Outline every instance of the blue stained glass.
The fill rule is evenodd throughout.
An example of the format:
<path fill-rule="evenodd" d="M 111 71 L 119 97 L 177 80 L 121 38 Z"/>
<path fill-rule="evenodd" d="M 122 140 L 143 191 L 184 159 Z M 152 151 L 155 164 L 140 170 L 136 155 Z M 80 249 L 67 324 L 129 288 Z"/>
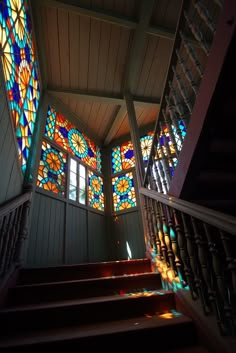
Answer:
<path fill-rule="evenodd" d="M 125 157 L 129 159 L 131 159 L 134 155 L 134 154 L 133 150 L 128 150 L 128 151 L 124 153 Z"/>

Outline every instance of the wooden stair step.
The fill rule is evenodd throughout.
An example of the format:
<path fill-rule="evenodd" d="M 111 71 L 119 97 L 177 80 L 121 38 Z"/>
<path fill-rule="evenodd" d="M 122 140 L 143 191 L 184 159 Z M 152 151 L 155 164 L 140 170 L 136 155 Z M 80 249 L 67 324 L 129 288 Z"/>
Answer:
<path fill-rule="evenodd" d="M 6 306 L 25 304 L 29 304 L 52 301 L 77 299 L 81 298 L 102 296 L 123 293 L 127 293 L 144 290 L 155 290 L 161 288 L 161 281 L 159 273 L 141 273 L 132 275 L 85 279 L 70 281 L 34 284 L 18 285 L 9 289 L 7 302 Z"/>
<path fill-rule="evenodd" d="M 118 320 L 130 318 L 137 316 L 141 316 L 145 314 L 152 315 L 169 311 L 176 308 L 174 293 L 161 290 L 156 292 L 146 294 L 144 293 L 137 293 L 133 295 L 117 295 L 68 301 L 46 303 L 6 308 L 0 310 L 1 333 L 5 335 L 10 332 L 24 331 L 29 329 L 52 328 L 58 328 L 62 326 L 69 326 L 86 324 L 112 320 Z"/>
<path fill-rule="evenodd" d="M 78 350 L 85 352 L 95 349 L 102 349 L 103 352 L 110 352 L 112 348 L 125 350 L 128 345 L 132 351 L 141 352 L 140 345 L 147 344 L 151 342 L 155 342 L 158 352 L 166 352 L 166 350 L 189 346 L 196 344 L 196 337 L 193 323 L 191 319 L 173 310 L 163 315 L 144 315 L 126 319 L 104 322 L 88 325 L 68 327 L 64 327 L 56 329 L 33 331 L 29 331 L 22 335 L 14 335 L 4 338 L 0 341 L 0 348 L 1 352 L 17 352 L 21 350 L 25 352 L 38 352 L 44 349 L 57 349 L 61 352 L 78 352 Z M 201 353 L 196 351 L 195 353 Z"/>
<path fill-rule="evenodd" d="M 129 274 L 141 273 L 145 273 L 152 272 L 151 261 L 146 258 L 142 259 L 126 260 L 117 261 L 113 261 L 100 263 L 90 263 L 71 265 L 55 266 L 44 268 L 24 268 L 20 270 L 18 278 L 18 284 L 31 284 L 35 283 L 72 280 L 76 280 L 89 278 L 108 277 Z"/>

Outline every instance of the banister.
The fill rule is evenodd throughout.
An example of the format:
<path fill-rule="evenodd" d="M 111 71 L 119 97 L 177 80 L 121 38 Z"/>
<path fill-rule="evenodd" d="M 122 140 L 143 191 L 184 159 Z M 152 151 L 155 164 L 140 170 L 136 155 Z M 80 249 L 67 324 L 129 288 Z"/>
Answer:
<path fill-rule="evenodd" d="M 4 217 L 5 216 L 12 211 L 31 199 L 32 192 L 30 191 L 28 191 L 8 201 L 2 206 L 0 206 L 0 218 Z"/>
<path fill-rule="evenodd" d="M 183 212 L 211 225 L 231 234 L 232 235 L 236 235 L 236 218 L 232 216 L 213 210 L 203 206 L 199 205 L 186 201 L 170 196 L 159 193 L 156 191 L 141 187 L 139 190 L 140 194 L 144 195 L 171 207 Z"/>

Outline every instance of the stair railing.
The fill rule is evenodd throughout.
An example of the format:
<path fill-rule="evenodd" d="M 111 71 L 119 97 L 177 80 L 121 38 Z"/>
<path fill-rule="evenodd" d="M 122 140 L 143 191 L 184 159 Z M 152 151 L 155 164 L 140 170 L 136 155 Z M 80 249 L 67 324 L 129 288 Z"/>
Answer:
<path fill-rule="evenodd" d="M 169 191 L 170 182 L 173 176 L 187 131 L 192 112 L 206 64 L 210 49 L 214 36 L 217 22 L 222 6 L 221 1 L 214 0 L 210 4 L 210 9 L 205 5 L 203 0 L 184 0 L 177 28 L 171 57 L 169 65 L 169 70 L 166 78 L 165 85 L 161 100 L 159 113 L 154 130 L 154 136 L 149 160 L 146 171 L 144 185 L 149 188 L 153 187 L 149 183 L 149 176 L 152 175 L 157 191 L 165 194 Z"/>
<path fill-rule="evenodd" d="M 4 278 L 11 269 L 13 265 L 17 265 L 22 263 L 22 255 L 24 242 L 27 236 L 28 230 L 28 220 L 32 194 L 32 186 L 28 186 L 23 194 L 7 202 L 0 207 L 0 280 L 3 280 Z"/>
<path fill-rule="evenodd" d="M 153 262 L 155 270 L 161 273 L 164 287 L 174 290 L 181 289 L 189 289 L 193 300 L 200 299 L 205 315 L 214 313 L 222 335 L 235 335 L 236 323 L 236 218 L 195 204 L 162 194 L 156 191 L 141 187 L 140 193 L 145 199 L 145 213 L 148 218 L 146 240 L 148 238 L 147 251 Z"/>

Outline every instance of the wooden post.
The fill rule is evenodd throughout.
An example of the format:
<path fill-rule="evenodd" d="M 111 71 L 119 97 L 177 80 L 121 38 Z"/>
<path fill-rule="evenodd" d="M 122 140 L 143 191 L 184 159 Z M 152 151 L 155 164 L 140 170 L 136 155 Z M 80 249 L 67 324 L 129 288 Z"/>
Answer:
<path fill-rule="evenodd" d="M 137 123 L 135 110 L 133 100 L 131 95 L 130 92 L 125 92 L 124 96 L 126 103 L 127 109 L 130 128 L 131 138 L 133 144 L 135 159 L 135 165 L 138 190 L 143 186 L 145 172 L 142 154 L 141 149 L 139 132 Z M 143 226 L 144 227 L 145 239 L 146 239 L 147 230 L 147 226 L 145 216 L 144 200 L 142 196 L 139 194 L 139 200 L 142 220 Z"/>

